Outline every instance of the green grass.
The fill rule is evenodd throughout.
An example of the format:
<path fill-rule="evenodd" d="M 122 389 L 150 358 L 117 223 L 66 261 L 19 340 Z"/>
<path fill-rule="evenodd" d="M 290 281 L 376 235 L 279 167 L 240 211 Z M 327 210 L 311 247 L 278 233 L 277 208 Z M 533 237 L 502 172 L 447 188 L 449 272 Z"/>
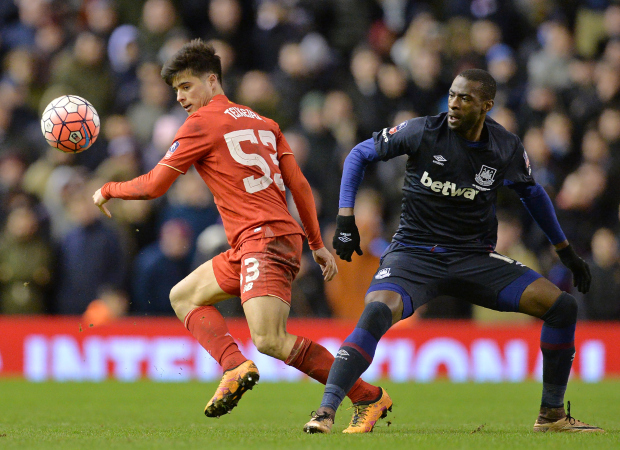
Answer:
<path fill-rule="evenodd" d="M 349 401 L 339 411 L 332 435 L 306 435 L 301 430 L 311 410 L 318 407 L 323 387 L 316 383 L 261 383 L 245 396 L 233 413 L 219 419 L 207 419 L 202 413 L 205 403 L 216 387 L 215 383 L 162 384 L 149 382 L 129 383 L 33 383 L 0 379 L 0 448 L 14 449 L 183 448 L 237 449 L 390 449 L 410 448 L 439 450 L 446 449 L 609 449 L 620 449 L 620 381 L 609 381 L 598 384 L 571 383 L 567 395 L 572 404 L 572 414 L 578 418 L 606 429 L 607 434 L 541 434 L 531 432 L 540 396 L 540 385 L 533 382 L 517 384 L 453 384 L 446 382 L 423 384 L 403 384 L 383 383 L 394 401 L 393 412 L 380 422 L 372 434 L 350 436 L 339 433 L 350 420 Z"/>

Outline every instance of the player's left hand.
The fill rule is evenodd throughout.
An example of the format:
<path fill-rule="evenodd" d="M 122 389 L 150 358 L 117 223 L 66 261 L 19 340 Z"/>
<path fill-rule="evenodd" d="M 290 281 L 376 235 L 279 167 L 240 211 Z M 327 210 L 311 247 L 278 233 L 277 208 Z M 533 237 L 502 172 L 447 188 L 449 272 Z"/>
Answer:
<path fill-rule="evenodd" d="M 330 281 L 338 272 L 336 264 L 335 259 L 331 253 L 324 247 L 320 248 L 320 249 L 312 251 L 313 257 L 315 261 L 321 266 L 322 272 L 325 281 Z"/>
<path fill-rule="evenodd" d="M 94 193 L 93 198 L 94 204 L 109 218 L 113 217 L 112 216 L 105 204 L 108 200 L 102 195 L 101 190 L 102 189 L 99 189 Z"/>
<path fill-rule="evenodd" d="M 556 251 L 562 263 L 568 268 L 569 268 L 573 275 L 573 285 L 577 287 L 578 291 L 585 294 L 589 291 L 591 280 L 591 273 L 588 264 L 581 258 L 575 252 L 571 245 L 568 246 Z"/>

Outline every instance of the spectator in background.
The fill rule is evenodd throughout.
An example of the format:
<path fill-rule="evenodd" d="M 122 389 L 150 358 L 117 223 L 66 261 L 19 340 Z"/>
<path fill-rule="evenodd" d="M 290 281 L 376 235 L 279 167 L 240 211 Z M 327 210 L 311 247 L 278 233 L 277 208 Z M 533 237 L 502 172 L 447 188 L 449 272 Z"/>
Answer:
<path fill-rule="evenodd" d="M 102 37 L 89 31 L 83 31 L 76 38 L 73 48 L 56 56 L 54 60 L 52 75 L 52 82 L 64 86 L 66 91 L 62 94 L 70 93 L 86 98 L 96 109 L 100 116 L 104 117 L 111 112 L 114 97 L 113 90 L 113 81 L 108 68 L 106 58 L 105 42 Z"/>
<path fill-rule="evenodd" d="M 58 261 L 58 287 L 55 310 L 59 314 L 83 314 L 90 303 L 99 297 L 104 289 L 124 289 L 126 269 L 126 256 L 121 247 L 119 233 L 102 222 L 98 208 L 92 208 L 92 200 L 88 193 L 90 189 L 83 185 L 73 186 L 67 197 L 67 210 L 73 226 L 62 240 Z"/>
<path fill-rule="evenodd" d="M 274 84 L 267 73 L 256 70 L 245 72 L 240 80 L 235 93 L 235 99 L 242 104 L 247 105 L 261 115 L 268 117 L 272 117 L 279 123 L 285 124 L 282 127 L 287 127 L 292 123 L 293 119 L 290 114 L 288 116 L 282 106 L 282 100 Z"/>
<path fill-rule="evenodd" d="M 9 213 L 4 231 L 0 236 L 0 314 L 41 314 L 50 312 L 48 302 L 52 278 L 52 272 L 54 263 L 52 245 L 40 234 L 39 221 L 35 209 L 29 205 L 25 204 L 16 207 Z"/>
<path fill-rule="evenodd" d="M 531 56 L 528 62 L 528 69 L 529 81 L 533 86 L 542 87 L 548 87 L 561 90 L 569 88 L 571 84 L 570 73 L 569 68 L 571 59 L 574 55 L 573 40 L 570 32 L 566 26 L 560 23 L 551 21 L 543 24 L 539 27 L 538 34 L 539 39 L 542 49 Z"/>
<path fill-rule="evenodd" d="M 523 100 L 525 92 L 525 86 L 518 73 L 518 65 L 513 50 L 505 44 L 500 43 L 492 46 L 486 53 L 486 62 L 489 72 L 497 81 L 496 108 L 499 106 L 504 106 L 514 111 L 518 109 Z"/>
<path fill-rule="evenodd" d="M 170 305 L 169 295 L 172 288 L 190 273 L 190 251 L 192 246 L 193 234 L 188 224 L 178 219 L 172 219 L 165 222 L 161 228 L 159 240 L 144 249 L 136 258 L 132 274 L 132 311 L 142 315 L 172 315 L 174 312 Z"/>
<path fill-rule="evenodd" d="M 102 130 L 107 142 L 107 150 L 108 158 L 101 163 L 97 168 L 95 173 L 99 178 L 110 179 L 116 181 L 123 181 L 136 177 L 140 172 L 140 162 L 137 153 L 137 146 L 134 139 L 130 123 L 126 117 L 122 115 L 111 115 L 105 121 L 102 127 Z"/>
<path fill-rule="evenodd" d="M 177 12 L 173 3 L 169 0 L 147 0 L 143 5 L 141 21 L 139 25 L 139 35 L 138 40 L 140 52 L 141 62 L 157 62 L 160 49 L 169 37 L 180 35 L 185 36 L 186 32 L 178 23 L 178 19 Z M 160 65 L 164 61 L 159 61 Z"/>
<path fill-rule="evenodd" d="M 84 15 L 86 28 L 98 35 L 108 38 L 117 24 L 118 18 L 117 11 L 113 2 L 109 0 L 85 0 L 83 3 L 83 13 Z"/>
<path fill-rule="evenodd" d="M 138 70 L 138 77 L 140 84 L 140 100 L 132 104 L 128 109 L 126 114 L 130 121 L 134 135 L 140 145 L 145 146 L 151 141 L 154 131 L 154 126 L 158 119 L 168 112 L 172 98 L 169 89 L 159 75 L 159 66 L 154 63 L 142 63 Z"/>
<path fill-rule="evenodd" d="M 107 52 L 113 77 L 115 87 L 114 110 L 120 112 L 124 113 L 130 105 L 139 100 L 139 88 L 140 84 L 137 74 L 137 70 L 139 59 L 139 52 L 138 39 L 139 33 L 138 28 L 132 25 L 125 24 L 116 28 L 109 37 L 107 48 Z"/>
<path fill-rule="evenodd" d="M 171 187 L 166 195 L 168 203 L 162 208 L 159 221 L 162 225 L 172 219 L 184 220 L 190 228 L 189 252 L 190 258 L 194 255 L 196 239 L 206 228 L 214 224 L 221 219 L 214 202 L 213 196 L 204 182 L 196 170 L 192 167 L 184 176 L 179 178 Z"/>
<path fill-rule="evenodd" d="M 88 306 L 82 317 L 83 323 L 93 326 L 103 325 L 111 322 L 127 314 L 129 303 L 130 303 L 126 292 L 122 290 L 103 288 L 99 298 L 92 301 Z"/>
<path fill-rule="evenodd" d="M 592 262 L 590 266 L 593 280 L 590 291 L 583 296 L 584 318 L 588 320 L 620 320 L 620 255 L 618 238 L 610 229 L 602 228 L 595 232 L 591 242 L 592 252 Z"/>
<path fill-rule="evenodd" d="M 380 114 L 377 108 L 376 96 L 378 92 L 377 77 L 381 61 L 379 55 L 371 48 L 365 45 L 359 45 L 352 53 L 349 65 L 349 70 L 350 74 L 345 82 L 345 90 L 353 102 L 359 124 L 359 135 L 366 135 L 370 134 L 384 118 L 380 116 Z"/>
<path fill-rule="evenodd" d="M 237 56 L 236 61 L 240 69 L 245 71 L 250 70 L 254 67 L 255 61 L 251 36 L 251 28 L 248 15 L 244 9 L 244 5 L 238 0 L 210 0 L 208 3 L 208 22 L 210 26 L 200 37 L 206 40 L 217 39 L 228 43 L 233 47 Z"/>

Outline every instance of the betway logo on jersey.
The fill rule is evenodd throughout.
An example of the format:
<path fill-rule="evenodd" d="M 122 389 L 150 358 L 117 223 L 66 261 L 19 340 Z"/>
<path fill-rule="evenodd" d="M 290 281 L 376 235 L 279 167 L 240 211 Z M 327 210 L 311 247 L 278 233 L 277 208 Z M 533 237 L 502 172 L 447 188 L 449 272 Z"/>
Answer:
<path fill-rule="evenodd" d="M 230 115 L 236 119 L 243 117 L 258 119 L 262 121 L 264 119 L 250 109 L 234 107 L 230 107 L 223 112 Z"/>
<path fill-rule="evenodd" d="M 461 188 L 457 189 L 455 184 L 448 181 L 444 182 L 440 181 L 433 181 L 429 176 L 428 172 L 425 171 L 422 176 L 420 181 L 425 187 L 429 187 L 432 191 L 436 192 L 440 192 L 445 196 L 462 196 L 470 200 L 474 200 L 476 195 L 479 191 L 475 189 L 471 188 Z"/>

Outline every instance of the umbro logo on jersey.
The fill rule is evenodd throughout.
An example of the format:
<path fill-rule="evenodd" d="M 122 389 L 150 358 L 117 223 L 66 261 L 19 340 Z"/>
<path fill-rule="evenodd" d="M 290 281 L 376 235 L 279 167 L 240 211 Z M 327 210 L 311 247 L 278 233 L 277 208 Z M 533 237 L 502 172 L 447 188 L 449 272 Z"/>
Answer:
<path fill-rule="evenodd" d="M 421 184 L 434 192 L 440 193 L 445 196 L 458 197 L 462 196 L 470 200 L 474 200 L 476 195 L 481 191 L 471 188 L 457 188 L 455 183 L 450 182 L 434 181 L 425 170 L 420 180 Z"/>
<path fill-rule="evenodd" d="M 375 276 L 375 279 L 383 279 L 388 277 L 391 275 L 390 270 L 390 268 L 383 268 L 385 269 L 381 269 Z"/>
<path fill-rule="evenodd" d="M 351 237 L 350 239 L 351 233 L 341 233 L 338 239 L 345 243 L 352 241 Z"/>
<path fill-rule="evenodd" d="M 441 155 L 433 155 L 433 159 L 434 159 L 432 162 L 439 165 L 443 166 L 445 161 L 446 162 L 448 161 Z"/>

